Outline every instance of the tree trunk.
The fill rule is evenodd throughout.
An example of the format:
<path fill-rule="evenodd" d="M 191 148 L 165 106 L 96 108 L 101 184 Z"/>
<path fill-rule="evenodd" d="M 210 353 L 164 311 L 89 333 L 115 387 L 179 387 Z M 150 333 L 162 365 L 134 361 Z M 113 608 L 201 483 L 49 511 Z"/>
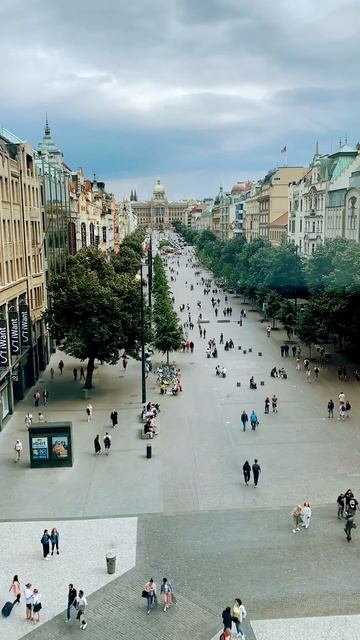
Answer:
<path fill-rule="evenodd" d="M 94 369 L 95 357 L 89 357 L 88 360 L 86 378 L 84 388 L 87 389 L 91 389 L 92 387 L 92 381 Z"/>
<path fill-rule="evenodd" d="M 169 351 L 167 351 L 167 364 L 169 364 Z"/>

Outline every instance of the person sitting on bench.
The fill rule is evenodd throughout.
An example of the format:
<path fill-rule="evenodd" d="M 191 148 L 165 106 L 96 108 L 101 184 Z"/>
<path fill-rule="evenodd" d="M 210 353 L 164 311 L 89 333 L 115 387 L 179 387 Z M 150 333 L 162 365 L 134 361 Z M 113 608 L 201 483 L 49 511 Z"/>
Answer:
<path fill-rule="evenodd" d="M 277 366 L 273 367 L 270 373 L 271 377 L 278 377 L 278 373 L 276 367 Z"/>
<path fill-rule="evenodd" d="M 158 434 L 158 430 L 157 432 L 155 424 L 153 420 L 154 419 L 148 419 L 145 424 L 144 427 L 144 434 L 146 435 L 150 434 L 149 435 L 150 438 Z"/>
<path fill-rule="evenodd" d="M 257 383 L 255 381 L 253 375 L 250 379 L 250 389 L 257 389 Z"/>

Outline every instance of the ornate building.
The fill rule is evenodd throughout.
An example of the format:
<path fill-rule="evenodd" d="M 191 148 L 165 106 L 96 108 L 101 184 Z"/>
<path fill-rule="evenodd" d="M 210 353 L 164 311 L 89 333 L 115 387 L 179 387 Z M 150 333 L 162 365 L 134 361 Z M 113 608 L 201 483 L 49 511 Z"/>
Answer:
<path fill-rule="evenodd" d="M 177 202 L 170 202 L 167 200 L 164 188 L 158 179 L 153 192 L 153 198 L 149 201 L 141 202 L 137 201 L 136 191 L 132 193 L 133 199 L 131 203 L 133 212 L 136 215 L 138 224 L 153 229 L 164 229 L 171 228 L 176 220 L 180 220 L 183 224 L 187 225 L 187 216 L 186 212 L 191 200 L 185 200 Z"/>

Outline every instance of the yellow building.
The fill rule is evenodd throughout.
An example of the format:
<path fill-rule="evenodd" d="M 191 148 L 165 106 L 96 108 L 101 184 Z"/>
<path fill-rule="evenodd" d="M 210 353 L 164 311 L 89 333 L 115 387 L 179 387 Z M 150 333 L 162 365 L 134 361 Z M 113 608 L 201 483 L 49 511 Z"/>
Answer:
<path fill-rule="evenodd" d="M 187 209 L 191 200 L 185 200 L 177 202 L 170 202 L 167 200 L 164 188 L 158 179 L 153 192 L 153 198 L 149 201 L 142 202 L 132 199 L 131 202 L 132 209 L 137 219 L 138 224 L 152 229 L 164 229 L 171 228 L 175 221 L 179 220 L 185 225 L 187 225 Z"/>
<path fill-rule="evenodd" d="M 36 170 L 34 153 L 30 145 L 23 142 L 5 129 L 0 129 L 0 429 L 4 420 L 13 410 L 14 403 L 24 397 L 26 389 L 32 386 L 47 363 L 47 336 L 42 316 L 45 309 L 44 268 L 41 189 Z"/>

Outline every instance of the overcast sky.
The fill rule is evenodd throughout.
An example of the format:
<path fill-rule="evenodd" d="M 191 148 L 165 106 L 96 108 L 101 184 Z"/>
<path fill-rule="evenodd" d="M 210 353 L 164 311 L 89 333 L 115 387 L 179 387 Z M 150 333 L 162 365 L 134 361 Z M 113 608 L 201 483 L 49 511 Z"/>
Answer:
<path fill-rule="evenodd" d="M 216 193 L 221 183 L 228 190 L 236 180 L 260 177 L 269 169 L 284 161 L 279 149 L 287 145 L 287 163 L 303 165 L 310 161 L 318 138 L 321 153 L 336 149 L 340 137 L 347 135 L 349 144 L 356 144 L 360 137 L 359 103 L 360 0 L 159 0 L 61 0 L 2 0 L 0 7 L 1 39 L 0 124 L 36 145 L 41 137 L 47 111 L 54 139 L 64 151 L 66 161 L 73 169 L 81 165 L 90 177 L 94 172 L 121 196 L 134 187 L 142 199 L 150 196 L 155 178 L 160 177 L 170 198 L 193 196 L 201 198 Z"/>

